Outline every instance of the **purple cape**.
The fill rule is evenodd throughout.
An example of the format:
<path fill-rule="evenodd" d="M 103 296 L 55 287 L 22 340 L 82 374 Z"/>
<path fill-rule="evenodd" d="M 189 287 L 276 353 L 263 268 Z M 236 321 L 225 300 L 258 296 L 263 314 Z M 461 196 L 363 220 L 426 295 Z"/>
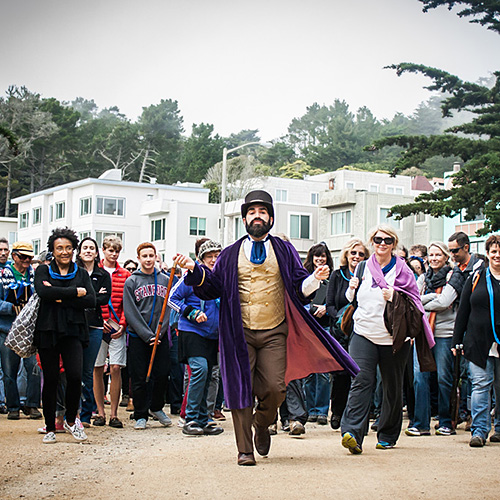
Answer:
<path fill-rule="evenodd" d="M 222 251 L 212 272 L 196 263 L 195 270 L 186 274 L 185 283 L 193 287 L 195 294 L 204 301 L 221 297 L 219 320 L 220 362 L 226 403 L 230 409 L 239 409 L 253 406 L 254 400 L 252 389 L 248 352 L 242 322 L 238 282 L 238 260 L 240 248 L 246 236 Z M 277 258 L 285 290 L 285 310 L 288 329 L 287 346 L 287 368 L 285 378 L 286 382 L 305 377 L 311 373 L 322 373 L 345 370 L 354 377 L 359 371 L 358 366 L 334 338 L 324 331 L 311 314 L 304 308 L 304 304 L 310 302 L 301 293 L 302 282 L 310 275 L 304 268 L 297 252 L 291 244 L 280 239 L 270 236 L 270 240 Z"/>
<path fill-rule="evenodd" d="M 402 258 L 396 257 L 396 276 L 394 285 L 394 289 L 409 296 L 422 314 L 422 319 L 425 335 L 429 348 L 432 348 L 435 344 L 434 336 L 419 295 L 415 278 L 412 272 Z M 384 275 L 378 262 L 375 257 L 375 254 L 372 254 L 367 263 L 374 282 L 380 288 L 387 288 L 389 287 L 385 280 Z"/>

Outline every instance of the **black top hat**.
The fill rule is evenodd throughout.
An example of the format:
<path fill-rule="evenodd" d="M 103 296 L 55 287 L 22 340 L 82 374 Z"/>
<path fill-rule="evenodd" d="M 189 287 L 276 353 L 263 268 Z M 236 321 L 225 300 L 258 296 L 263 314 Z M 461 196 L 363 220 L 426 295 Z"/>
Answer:
<path fill-rule="evenodd" d="M 241 207 L 241 213 L 243 218 L 245 218 L 248 210 L 251 205 L 258 203 L 264 205 L 267 209 L 270 216 L 274 219 L 274 214 L 273 201 L 271 195 L 265 191 L 261 190 L 255 190 L 250 192 L 246 195 L 245 200 Z"/>

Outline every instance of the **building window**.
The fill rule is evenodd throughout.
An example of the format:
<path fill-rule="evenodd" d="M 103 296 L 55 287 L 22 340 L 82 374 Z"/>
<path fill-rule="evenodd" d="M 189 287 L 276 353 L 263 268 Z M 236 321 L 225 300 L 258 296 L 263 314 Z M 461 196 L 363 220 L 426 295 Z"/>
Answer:
<path fill-rule="evenodd" d="M 298 215 L 290 214 L 290 237 L 296 239 L 310 239 L 310 215 Z"/>
<path fill-rule="evenodd" d="M 55 206 L 51 205 L 49 207 L 49 222 L 53 222 L 54 218 L 54 207 Z"/>
<path fill-rule="evenodd" d="M 41 217 L 42 211 L 41 207 L 37 207 L 33 209 L 32 214 L 33 220 L 32 224 L 34 225 L 41 224 Z M 36 255 L 37 255 L 36 251 L 35 254 Z"/>
<path fill-rule="evenodd" d="M 206 218 L 192 217 L 190 217 L 190 233 L 188 234 L 195 236 L 206 236 Z"/>
<path fill-rule="evenodd" d="M 345 188 L 348 189 L 355 189 L 355 183 L 351 181 L 346 181 L 345 184 Z"/>
<path fill-rule="evenodd" d="M 380 208 L 379 211 L 379 218 L 381 219 L 378 221 L 382 224 L 387 224 L 398 230 L 402 229 L 401 228 L 401 222 L 400 220 L 396 220 L 391 216 L 388 215 L 391 209 L 387 208 Z"/>
<path fill-rule="evenodd" d="M 82 231 L 84 232 L 79 232 L 79 240 L 81 241 L 86 238 L 89 237 L 91 237 L 91 232 L 89 231 Z"/>
<path fill-rule="evenodd" d="M 391 194 L 402 195 L 404 194 L 404 190 L 402 186 L 387 186 L 386 189 L 387 194 Z"/>
<path fill-rule="evenodd" d="M 318 205 L 319 203 L 319 193 L 311 193 L 311 204 L 314 205 Z"/>
<path fill-rule="evenodd" d="M 124 214 L 124 210 L 125 198 L 117 198 L 101 197 L 97 196 L 97 208 L 96 213 L 100 215 L 123 216 Z"/>
<path fill-rule="evenodd" d="M 279 202 L 287 202 L 287 190 L 281 189 L 276 189 L 276 201 Z"/>
<path fill-rule="evenodd" d="M 379 185 L 377 184 L 370 184 L 369 187 L 369 192 L 373 192 L 378 193 L 379 191 Z"/>
<path fill-rule="evenodd" d="M 90 197 L 86 197 L 88 198 L 81 198 L 80 201 L 80 216 L 90 215 L 91 213 L 92 198 Z"/>
<path fill-rule="evenodd" d="M 346 234 L 351 233 L 351 219 L 352 215 L 350 210 L 346 211 L 338 212 L 333 212 L 331 215 L 331 235 Z"/>
<path fill-rule="evenodd" d="M 124 245 L 124 233 L 122 232 L 110 231 L 96 231 L 96 239 L 99 248 L 102 248 L 102 243 L 104 239 L 108 236 L 116 236 L 120 238 L 122 242 L 123 247 Z"/>
<path fill-rule="evenodd" d="M 165 233 L 166 219 L 164 218 L 162 219 L 156 220 L 152 220 L 151 223 L 151 241 L 155 241 L 164 240 L 165 238 Z"/>
<path fill-rule="evenodd" d="M 415 217 L 416 217 L 416 223 L 425 223 L 426 219 L 426 214 L 422 212 L 418 212 Z"/>
<path fill-rule="evenodd" d="M 8 234 L 8 238 L 9 246 L 10 246 L 19 239 L 17 237 L 17 232 L 11 231 Z"/>
<path fill-rule="evenodd" d="M 244 235 L 246 234 L 246 230 L 245 226 L 241 217 L 237 217 L 234 219 L 235 227 L 235 239 L 239 239 L 240 238 Z"/>
<path fill-rule="evenodd" d="M 65 202 L 59 202 L 55 204 L 55 219 L 61 219 L 65 217 Z"/>
<path fill-rule="evenodd" d="M 27 228 L 29 224 L 29 214 L 28 212 L 24 212 L 19 215 L 19 228 L 22 229 Z"/>
<path fill-rule="evenodd" d="M 480 209 L 479 213 L 473 219 L 469 220 L 466 219 L 467 215 L 467 211 L 466 209 L 462 209 L 460 213 L 460 222 L 463 223 L 469 223 L 479 221 L 483 221 L 485 217 L 482 209 Z"/>
<path fill-rule="evenodd" d="M 37 240 L 32 240 L 33 250 L 35 256 L 37 256 L 40 254 L 41 244 L 41 240 L 39 239 L 35 239 Z"/>

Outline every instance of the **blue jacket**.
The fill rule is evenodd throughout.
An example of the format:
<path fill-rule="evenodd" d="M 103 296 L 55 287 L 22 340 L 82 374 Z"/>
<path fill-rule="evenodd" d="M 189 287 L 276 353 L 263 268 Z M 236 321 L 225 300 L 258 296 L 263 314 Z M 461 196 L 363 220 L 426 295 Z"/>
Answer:
<path fill-rule="evenodd" d="M 209 300 L 205 301 L 198 298 L 194 293 L 192 287 L 184 283 L 185 274 L 173 287 L 168 301 L 169 307 L 180 314 L 178 324 L 178 330 L 193 332 L 205 338 L 214 339 L 218 339 L 219 307 L 219 299 Z M 205 313 L 208 319 L 206 322 L 198 323 L 194 320 L 187 319 L 193 309 L 201 310 Z"/>

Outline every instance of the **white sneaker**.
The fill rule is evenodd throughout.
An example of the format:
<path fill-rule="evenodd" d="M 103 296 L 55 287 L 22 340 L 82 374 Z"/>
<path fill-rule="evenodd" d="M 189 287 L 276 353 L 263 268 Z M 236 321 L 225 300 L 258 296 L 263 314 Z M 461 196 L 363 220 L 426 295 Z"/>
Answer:
<path fill-rule="evenodd" d="M 172 422 L 170 418 L 161 410 L 157 411 L 153 411 L 149 410 L 149 414 L 153 417 L 155 417 L 163 426 L 168 427 L 172 425 Z"/>
<path fill-rule="evenodd" d="M 44 435 L 42 442 L 45 444 L 51 444 L 56 442 L 56 436 L 54 432 L 48 432 L 48 433 Z"/>
<path fill-rule="evenodd" d="M 185 419 L 181 417 L 180 416 L 177 424 L 177 425 L 179 428 L 183 428 L 185 423 Z"/>
<path fill-rule="evenodd" d="M 146 425 L 147 423 L 146 419 L 142 418 L 138 420 L 137 421 L 134 427 L 135 430 L 142 430 L 146 429 Z"/>
<path fill-rule="evenodd" d="M 64 427 L 67 431 L 71 433 L 75 440 L 80 441 L 85 441 L 87 438 L 87 436 L 83 429 L 83 427 L 80 427 L 78 422 L 76 420 L 74 424 L 75 425 L 71 426 L 66 422 L 64 422 Z"/>

